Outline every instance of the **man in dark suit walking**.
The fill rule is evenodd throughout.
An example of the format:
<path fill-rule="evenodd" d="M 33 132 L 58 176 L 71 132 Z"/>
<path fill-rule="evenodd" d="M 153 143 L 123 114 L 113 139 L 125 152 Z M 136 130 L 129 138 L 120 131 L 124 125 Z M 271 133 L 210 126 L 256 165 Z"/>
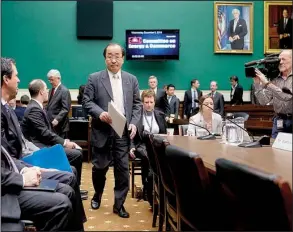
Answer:
<path fill-rule="evenodd" d="M 170 109 L 170 114 L 168 116 L 169 118 L 172 114 L 175 119 L 178 119 L 179 110 L 179 106 L 180 102 L 179 100 L 174 93 L 175 91 L 175 86 L 173 84 L 169 84 L 167 87 L 166 94 L 167 92 L 167 98 Z"/>
<path fill-rule="evenodd" d="M 282 49 L 292 49 L 292 20 L 289 16 L 288 13 L 288 9 L 283 9 L 283 18 L 279 20 L 278 26 L 277 30 L 279 35 L 279 48 Z"/>
<path fill-rule="evenodd" d="M 219 92 L 217 90 L 218 86 L 216 81 L 211 81 L 210 86 L 211 93 L 209 93 L 209 97 L 210 95 L 213 99 L 214 105 L 213 110 L 214 108 L 214 112 L 221 114 L 223 117 L 224 115 L 224 99 L 223 95 Z"/>
<path fill-rule="evenodd" d="M 156 109 L 162 112 L 168 117 L 170 113 L 170 107 L 168 103 L 167 98 L 166 90 L 164 89 L 160 89 L 156 86 L 158 86 L 158 82 L 157 77 L 153 76 L 150 76 L 149 79 L 148 83 L 150 88 L 151 89 L 155 92 L 156 96 L 155 109 Z"/>
<path fill-rule="evenodd" d="M 141 119 L 141 105 L 138 82 L 136 77 L 129 73 L 122 71 L 121 68 L 124 62 L 125 52 L 123 48 L 119 44 L 111 43 L 104 50 L 103 54 L 107 68 L 108 69 L 90 74 L 84 91 L 83 104 L 84 109 L 92 116 L 92 132 L 91 137 L 93 170 L 92 168 L 92 179 L 95 191 L 91 204 L 92 209 L 99 209 L 106 179 L 106 174 L 112 162 L 114 165 L 115 187 L 114 189 L 115 201 L 113 208 L 113 212 L 124 218 L 128 218 L 129 214 L 123 206 L 129 189 L 129 149 L 130 139 L 134 138 Z M 125 116 L 127 121 L 122 137 L 120 138 L 110 125 L 112 120 L 108 112 L 108 103 L 113 101 L 119 111 Z"/>
<path fill-rule="evenodd" d="M 195 100 L 199 100 L 202 95 L 202 91 L 198 89 L 200 85 L 199 80 L 195 79 L 194 78 L 191 82 L 191 89 L 186 91 L 185 90 L 184 99 L 184 117 L 185 119 L 189 119 L 189 118 L 199 112 L 199 106 L 197 102 L 195 102 Z"/>
<path fill-rule="evenodd" d="M 238 84 L 239 80 L 237 76 L 233 76 L 231 77 L 230 78 L 231 87 L 230 98 L 230 104 L 233 105 L 242 105 L 243 103 L 243 88 L 239 83 Z"/>
<path fill-rule="evenodd" d="M 49 96 L 48 103 L 46 108 L 48 117 L 52 125 L 54 130 L 60 137 L 65 138 L 66 138 L 66 134 L 69 130 L 69 121 L 68 114 L 70 110 L 71 104 L 71 98 L 69 90 L 63 85 L 61 83 L 61 75 L 59 71 L 54 69 L 53 69 L 48 72 L 47 76 L 50 83 L 52 87 L 49 92 Z"/>
<path fill-rule="evenodd" d="M 229 40 L 231 44 L 231 49 L 239 50 L 243 50 L 244 48 L 244 38 L 247 33 L 247 25 L 245 20 L 240 18 L 239 19 L 240 13 L 241 12 L 237 9 L 233 9 L 232 12 L 234 19 L 229 22 L 228 32 L 227 32 Z"/>

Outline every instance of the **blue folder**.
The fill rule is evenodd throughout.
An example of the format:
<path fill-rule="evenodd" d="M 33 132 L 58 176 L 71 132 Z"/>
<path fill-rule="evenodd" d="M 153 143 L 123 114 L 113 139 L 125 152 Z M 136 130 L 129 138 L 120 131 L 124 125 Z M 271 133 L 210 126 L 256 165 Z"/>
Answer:
<path fill-rule="evenodd" d="M 37 166 L 43 168 L 52 168 L 57 169 L 61 171 L 67 171 L 72 173 L 72 170 L 69 162 L 63 147 L 59 144 L 48 148 L 43 148 L 28 155 L 22 158 L 23 161 L 34 166 Z"/>

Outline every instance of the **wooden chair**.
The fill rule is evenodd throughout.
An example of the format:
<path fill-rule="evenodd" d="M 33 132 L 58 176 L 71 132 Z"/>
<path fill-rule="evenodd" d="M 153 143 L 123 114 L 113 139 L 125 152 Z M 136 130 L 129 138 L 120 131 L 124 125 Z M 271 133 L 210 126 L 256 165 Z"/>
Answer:
<path fill-rule="evenodd" d="M 129 169 L 131 177 L 131 194 L 132 198 L 136 197 L 134 195 L 135 177 L 136 175 L 140 175 L 140 176 L 142 175 L 141 166 L 141 160 L 140 158 L 136 158 L 134 159 L 130 159 L 129 162 L 130 169 Z"/>
<path fill-rule="evenodd" d="M 174 182 L 168 165 L 167 166 L 166 151 L 166 147 L 170 145 L 170 144 L 167 140 L 162 137 L 158 135 L 155 135 L 152 142 L 155 152 L 155 156 L 161 179 L 164 190 L 165 200 L 164 209 L 162 206 L 162 210 L 164 210 L 166 231 L 170 229 L 170 227 L 175 231 L 179 231 L 179 221 L 180 223 L 179 217 L 180 219 L 179 214 L 177 210 L 176 198 Z"/>
<path fill-rule="evenodd" d="M 223 197 L 221 202 L 226 209 L 226 214 L 224 217 L 226 221 L 226 229 L 236 231 L 292 231 L 292 193 L 289 184 L 281 179 L 282 178 L 273 174 L 268 174 L 256 169 L 221 158 L 221 159 L 216 160 L 216 176 L 221 185 Z"/>
<path fill-rule="evenodd" d="M 159 210 L 165 200 L 164 198 L 164 194 L 160 176 L 155 158 L 154 149 L 151 141 L 153 141 L 153 137 L 154 135 L 148 132 L 144 131 L 143 134 L 142 138 L 147 150 L 147 153 L 150 165 L 151 170 L 153 174 L 153 216 L 152 227 L 156 226 L 157 217 L 159 213 L 159 211 L 161 212 L 159 216 L 159 231 L 162 231 L 163 227 L 164 219 L 164 215 L 162 214 L 162 210 Z"/>
<path fill-rule="evenodd" d="M 176 197 L 177 208 L 180 218 L 179 226 L 179 231 L 210 230 L 216 230 L 217 226 L 215 222 L 214 206 L 209 177 L 206 169 L 201 158 L 196 154 L 182 149 L 173 145 L 166 146 L 166 158 L 174 181 Z"/>

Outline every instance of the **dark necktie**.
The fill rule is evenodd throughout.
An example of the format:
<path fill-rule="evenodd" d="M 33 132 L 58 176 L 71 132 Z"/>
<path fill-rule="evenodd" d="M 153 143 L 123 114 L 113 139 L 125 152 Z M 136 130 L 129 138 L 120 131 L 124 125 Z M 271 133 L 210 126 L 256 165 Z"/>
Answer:
<path fill-rule="evenodd" d="M 287 18 L 284 18 L 284 30 L 286 28 L 287 20 Z"/>
<path fill-rule="evenodd" d="M 11 110 L 9 105 L 8 104 L 7 102 L 4 106 L 5 106 L 8 116 L 11 118 L 11 114 L 10 110 Z"/>
<path fill-rule="evenodd" d="M 55 92 L 55 88 L 52 88 L 50 96 L 50 100 L 51 100 Z"/>

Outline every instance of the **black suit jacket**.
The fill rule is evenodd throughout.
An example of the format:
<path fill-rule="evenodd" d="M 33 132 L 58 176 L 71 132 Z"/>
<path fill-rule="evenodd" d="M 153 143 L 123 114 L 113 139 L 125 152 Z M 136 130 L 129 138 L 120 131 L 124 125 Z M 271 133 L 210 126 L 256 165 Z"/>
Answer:
<path fill-rule="evenodd" d="M 22 191 L 23 185 L 23 178 L 20 174 L 15 172 L 7 156 L 8 154 L 4 155 L 3 145 L 8 146 L 7 142 L 1 138 L 1 195 L 1 218 L 2 222 L 11 220 L 16 221 L 20 220 L 21 215 L 21 211 L 18 200 L 18 194 Z M 12 158 L 16 166 L 19 171 L 25 167 L 26 167 L 23 162 L 16 159 Z"/>
<path fill-rule="evenodd" d="M 1 137 L 7 141 L 7 144 L 3 144 L 4 148 L 9 152 L 11 156 L 18 158 L 22 157 L 22 134 L 20 126 L 17 117 L 14 112 L 13 109 L 10 109 L 11 115 L 11 117 L 9 117 L 8 113 L 4 105 L 1 102 Z"/>
<path fill-rule="evenodd" d="M 236 104 L 234 105 L 239 105 L 243 104 L 243 87 L 240 85 L 238 83 L 234 92 L 234 94 L 232 97 L 232 89 L 231 87 L 230 96 L 230 100 L 231 98 L 230 104 L 232 105 Z"/>
<path fill-rule="evenodd" d="M 169 104 L 170 108 L 170 114 L 168 115 L 173 114 L 174 114 L 176 119 L 178 119 L 179 107 L 180 102 L 178 98 L 177 99 L 176 95 L 173 95 Z"/>
<path fill-rule="evenodd" d="M 224 98 L 222 94 L 216 91 L 216 92 L 213 97 L 214 107 L 214 112 L 221 114 L 223 117 L 224 115 Z M 209 93 L 209 96 L 211 96 L 211 93 Z"/>
<path fill-rule="evenodd" d="M 170 108 L 169 104 L 167 100 L 167 95 L 164 89 L 157 89 L 155 105 L 155 109 L 156 109 L 164 113 L 165 113 L 166 116 L 170 114 Z"/>
<path fill-rule="evenodd" d="M 191 90 L 187 90 L 186 92 L 185 90 L 184 99 L 184 116 L 185 114 L 188 118 L 190 117 L 190 113 L 192 108 L 192 95 Z M 200 99 L 202 95 L 202 91 L 198 89 L 197 88 L 198 100 Z"/>
<path fill-rule="evenodd" d="M 69 131 L 69 120 L 68 115 L 70 110 L 71 104 L 71 98 L 69 90 L 63 85 L 61 84 L 57 89 L 52 97 L 53 98 L 50 98 L 46 107 L 47 111 L 47 115 L 50 122 L 51 122 L 55 119 L 59 122 L 57 126 L 53 128 L 58 134 L 61 133 Z M 51 96 L 52 88 L 49 92 L 49 96 Z"/>
<path fill-rule="evenodd" d="M 23 118 L 25 110 L 26 110 L 26 107 L 18 106 L 17 105 L 14 111 L 17 117 L 19 122 L 21 122 Z"/>
<path fill-rule="evenodd" d="M 232 42 L 231 43 L 231 48 L 238 50 L 236 49 L 242 50 L 244 47 L 244 37 L 247 33 L 247 25 L 245 20 L 239 18 L 239 19 L 236 26 L 235 31 L 233 31 L 234 23 L 234 19 L 230 21 L 228 29 L 228 37 L 232 37 L 236 35 L 237 35 L 241 38 L 236 40 Z"/>
<path fill-rule="evenodd" d="M 277 30 L 279 35 L 282 34 L 290 34 L 290 36 L 285 38 L 280 39 L 280 48 L 292 49 L 292 19 L 290 18 L 289 17 L 286 25 L 284 29 L 284 18 L 283 18 L 279 20 L 278 25 L 278 26 Z"/>
<path fill-rule="evenodd" d="M 134 138 L 131 142 L 131 144 L 130 148 L 137 148 L 142 146 L 143 149 L 145 146 L 142 142 L 142 137 L 144 129 L 143 122 L 143 111 L 142 109 L 141 119 L 141 123 L 139 127 L 138 126 L 138 131 Z M 155 109 L 154 112 L 154 117 L 159 127 L 159 134 L 166 134 L 167 132 L 167 124 L 165 119 L 165 115 L 164 113 L 160 111 Z"/>
<path fill-rule="evenodd" d="M 113 135 L 112 133 L 113 131 L 110 125 L 104 122 L 99 119 L 100 114 L 105 111 L 108 112 L 108 104 L 113 98 L 113 94 L 111 85 L 109 77 L 107 70 L 102 70 L 104 71 L 97 72 L 90 75 L 86 86 L 84 91 L 83 102 L 83 106 L 85 110 L 88 114 L 92 116 L 92 125 L 91 142 L 92 146 L 98 147 L 100 148 L 104 146 L 109 138 Z M 141 115 L 141 105 L 139 89 L 139 85 L 136 77 L 129 73 L 123 71 L 121 72 L 124 106 L 125 113 L 127 124 L 127 128 L 129 124 L 134 124 L 137 128 L 140 121 Z"/>
<path fill-rule="evenodd" d="M 23 133 L 26 139 L 32 142 L 37 146 L 39 147 L 52 146 L 57 144 L 61 144 L 63 147 L 64 141 L 64 139 L 59 136 L 54 132 L 52 130 L 51 124 L 47 117 L 46 113 L 36 101 L 32 99 L 28 105 L 24 115 L 24 117 L 21 125 Z"/>

